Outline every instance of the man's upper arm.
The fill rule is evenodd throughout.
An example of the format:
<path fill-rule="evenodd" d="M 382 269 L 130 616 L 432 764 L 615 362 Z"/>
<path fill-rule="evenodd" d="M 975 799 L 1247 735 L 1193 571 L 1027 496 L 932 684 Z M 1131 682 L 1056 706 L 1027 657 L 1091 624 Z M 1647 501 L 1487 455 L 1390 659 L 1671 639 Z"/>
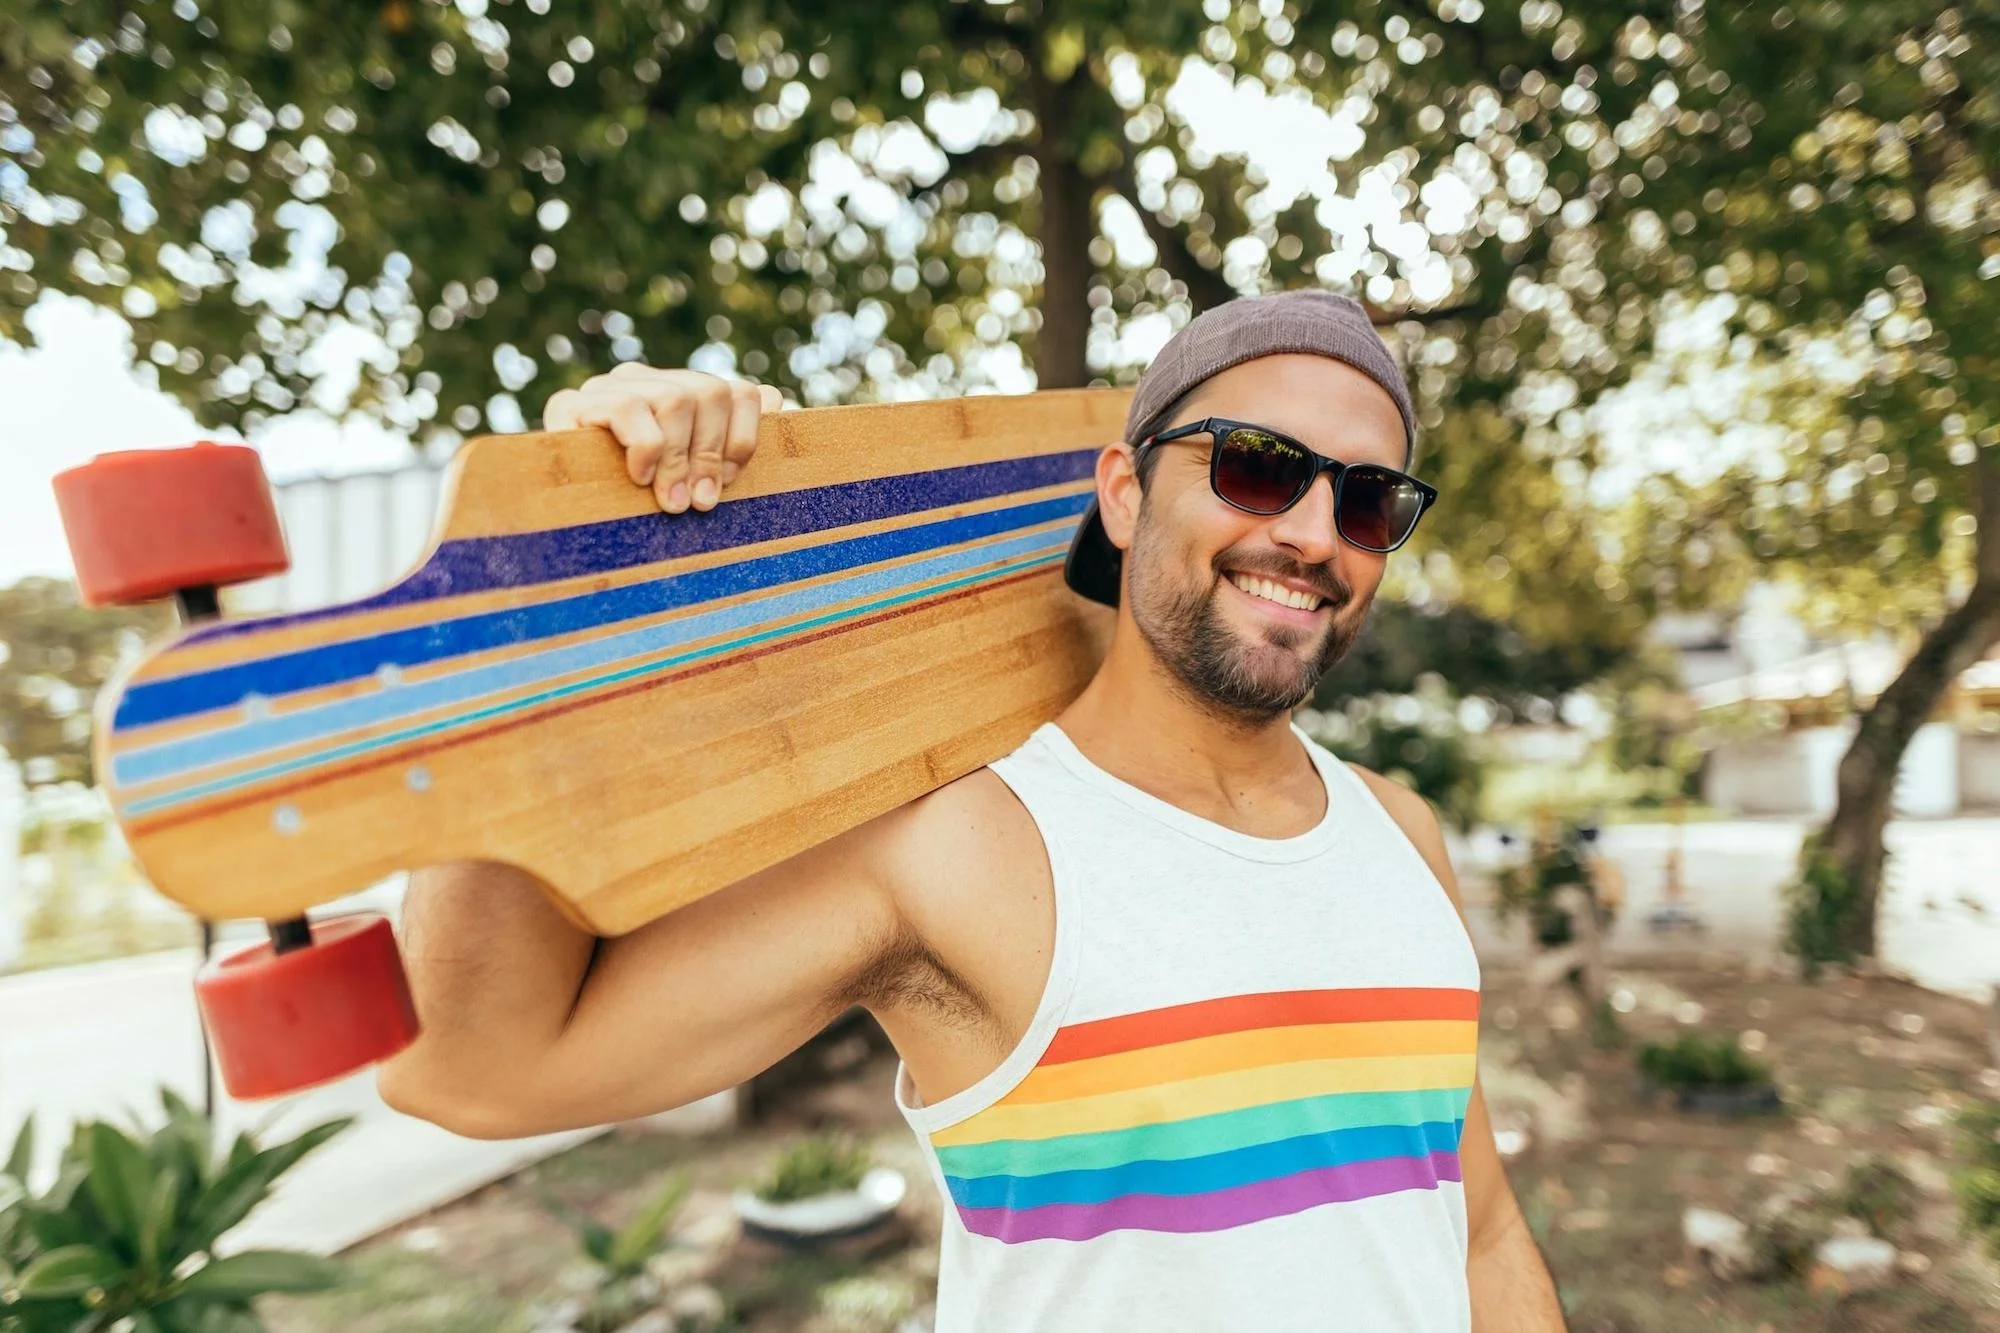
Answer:
<path fill-rule="evenodd" d="M 1467 1197 L 1468 1221 L 1474 1250 L 1490 1241 L 1516 1222 L 1520 1214 L 1504 1174 L 1481 1090 L 1475 1078 L 1460 1146 L 1461 1166 Z M 1440 822 L 1433 806 L 1414 790 L 1358 765 L 1349 765 L 1368 784 L 1429 865 L 1463 920 L 1465 912 Z"/>

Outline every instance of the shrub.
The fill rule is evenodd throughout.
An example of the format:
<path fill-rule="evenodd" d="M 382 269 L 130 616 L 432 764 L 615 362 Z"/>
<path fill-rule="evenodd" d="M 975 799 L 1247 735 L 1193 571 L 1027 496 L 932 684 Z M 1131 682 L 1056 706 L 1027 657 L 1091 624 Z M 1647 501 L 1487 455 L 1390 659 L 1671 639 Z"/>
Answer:
<path fill-rule="evenodd" d="M 1743 1088 L 1770 1082 L 1770 1069 L 1744 1052 L 1733 1037 L 1688 1032 L 1669 1045 L 1648 1043 L 1637 1058 L 1640 1070 L 1652 1083 L 1669 1088 Z"/>
<path fill-rule="evenodd" d="M 1984 1237 L 1993 1251 L 2000 1255 L 2000 1102 L 1977 1102 L 1960 1113 L 1958 1123 L 1961 1146 L 1968 1165 L 1954 1176 L 1954 1189 L 1961 1203 L 1963 1225 L 1968 1232 Z"/>
<path fill-rule="evenodd" d="M 161 1091 L 167 1121 L 150 1135 L 132 1135 L 102 1121 L 77 1125 L 50 1189 L 36 1196 L 25 1187 L 33 1143 L 33 1122 L 24 1127 L 0 1173 L 0 1327 L 12 1333 L 183 1333 L 253 1333 L 264 1328 L 251 1303 L 262 1293 L 316 1291 L 337 1282 L 340 1269 L 316 1256 L 278 1251 L 245 1251 L 218 1258 L 213 1249 L 222 1236 L 259 1206 L 279 1176 L 349 1123 L 345 1119 L 321 1125 L 289 1141 L 260 1150 L 248 1134 L 238 1136 L 226 1154 L 215 1152 L 213 1125 L 172 1093 Z"/>
<path fill-rule="evenodd" d="M 543 1197 L 544 1206 L 572 1227 L 585 1253 L 598 1268 L 598 1279 L 574 1325 L 587 1333 L 602 1333 L 622 1326 L 658 1303 L 659 1290 L 645 1274 L 647 1260 L 672 1243 L 667 1234 L 685 1203 L 691 1186 L 687 1173 L 679 1171 L 670 1174 L 659 1192 L 623 1228 L 614 1229 L 552 1197 Z"/>
<path fill-rule="evenodd" d="M 1854 919 L 1862 909 L 1861 896 L 1853 879 L 1826 850 L 1822 833 L 1814 832 L 1806 836 L 1800 850 L 1798 876 L 1788 887 L 1788 948 L 1801 960 L 1806 977 L 1815 977 L 1826 963 L 1851 963 L 1856 959 L 1852 945 Z"/>
<path fill-rule="evenodd" d="M 757 1197 L 772 1203 L 788 1202 L 832 1192 L 856 1188 L 873 1162 L 867 1146 L 840 1135 L 823 1134 L 797 1141 L 782 1154 L 765 1180 L 755 1191 Z"/>
<path fill-rule="evenodd" d="M 1843 1214 L 1864 1221 L 1876 1236 L 1887 1236 L 1893 1228 L 1908 1220 L 1914 1214 L 1915 1190 L 1909 1178 L 1893 1164 L 1878 1158 L 1869 1158 L 1852 1164 L 1835 1202 Z"/>

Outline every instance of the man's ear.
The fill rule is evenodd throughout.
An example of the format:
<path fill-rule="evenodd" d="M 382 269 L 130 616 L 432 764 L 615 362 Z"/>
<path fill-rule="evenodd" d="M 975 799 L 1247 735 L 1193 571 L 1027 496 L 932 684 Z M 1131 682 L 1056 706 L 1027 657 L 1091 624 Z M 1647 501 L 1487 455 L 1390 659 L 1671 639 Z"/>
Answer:
<path fill-rule="evenodd" d="M 1133 446 L 1120 442 L 1106 447 L 1096 460 L 1095 479 L 1100 515 L 1107 537 L 1121 552 L 1129 549 L 1143 495 L 1136 469 Z"/>

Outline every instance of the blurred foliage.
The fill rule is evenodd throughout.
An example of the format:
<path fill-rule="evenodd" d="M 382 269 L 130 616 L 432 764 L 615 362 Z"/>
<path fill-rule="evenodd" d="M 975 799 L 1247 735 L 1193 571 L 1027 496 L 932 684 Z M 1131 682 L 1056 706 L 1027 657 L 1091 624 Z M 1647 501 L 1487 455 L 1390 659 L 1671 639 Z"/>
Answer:
<path fill-rule="evenodd" d="M 1658 1086 L 1677 1090 L 1695 1089 L 1746 1088 L 1770 1082 L 1770 1068 L 1743 1051 L 1735 1037 L 1687 1031 L 1670 1044 L 1649 1043 L 1640 1049 L 1637 1063 L 1642 1074 Z"/>
<path fill-rule="evenodd" d="M 1584 491 L 1599 445 L 1582 411 L 1645 351 L 1661 293 L 1713 284 L 1740 241 L 1709 224 L 1793 145 L 1773 124 L 1834 109 L 1821 49 L 1740 37 L 1777 10 L 1731 10 L 1720 42 L 1700 4 L 1560 6 L 1543 0 L 1318 6 L 1049 0 L 1039 4 L 610 0 L 553 7 L 544 0 L 390 0 L 361 10 L 230 0 L 72 0 L 0 35 L 0 334 L 24 341 L 29 307 L 45 289 L 72 292 L 124 311 L 144 365 L 206 422 L 248 428 L 301 404 L 371 413 L 416 434 L 516 424 L 529 403 L 622 359 L 683 363 L 703 350 L 814 402 L 1003 384 L 1025 355 L 1045 386 L 1130 377 L 1172 322 L 1238 292 L 1311 283 L 1355 291 L 1371 302 L 1408 361 L 1426 432 L 1427 467 L 1457 508 L 1430 536 L 1442 560 L 1400 562 L 1422 599 L 1467 600 L 1540 643 L 1622 645 L 1661 598 L 1711 595 L 1741 576 L 1718 558 L 1690 570 L 1674 543 L 1606 545 Z M 1765 302 L 1786 325 L 1840 316 L 1869 272 L 1842 237 L 1837 273 L 1809 272 L 1795 299 Z M 1921 8 L 1906 2 L 1863 24 L 1801 23 L 1864 62 Z M 1247 129 L 1198 140 L 1199 110 L 1229 97 Z M 325 374 L 340 341 L 369 352 L 352 390 Z M 1249 157 L 1284 138 L 1313 145 L 1311 170 Z M 1789 269 L 1758 251 L 1742 284 Z"/>
<path fill-rule="evenodd" d="M 323 1124 L 283 1143 L 260 1149 L 248 1134 L 239 1135 L 226 1153 L 218 1152 L 213 1124 L 170 1091 L 161 1090 L 166 1120 L 150 1134 L 134 1135 L 102 1121 L 77 1125 L 52 1185 L 36 1195 L 26 1185 L 33 1144 L 33 1121 L 23 1128 L 0 1172 L 0 1328 L 23 1333 L 252 1333 L 265 1328 L 252 1303 L 264 1293 L 319 1291 L 339 1281 L 340 1269 L 328 1260 L 300 1253 L 251 1249 L 217 1257 L 215 1244 L 265 1200 L 275 1182 L 306 1155 L 350 1123 L 344 1119 Z"/>
<path fill-rule="evenodd" d="M 790 1202 L 832 1192 L 856 1189 L 872 1164 L 872 1155 L 867 1145 L 846 1135 L 827 1132 L 800 1139 L 783 1151 L 755 1192 L 757 1197 L 771 1203 Z"/>
<path fill-rule="evenodd" d="M 29 786 L 90 780 L 89 715 L 96 693 L 120 663 L 135 653 L 145 638 L 171 624 L 171 614 L 163 606 L 94 610 L 79 605 L 73 585 L 64 579 L 30 578 L 0 590 L 0 751 L 19 765 Z"/>
<path fill-rule="evenodd" d="M 647 1274 L 647 1262 L 674 1243 L 668 1234 L 687 1200 L 692 1185 L 685 1170 L 670 1173 L 661 1187 L 624 1226 L 614 1229 L 554 1197 L 545 1195 L 542 1204 L 574 1230 L 580 1245 L 596 1269 L 596 1279 L 572 1325 L 580 1333 L 611 1333 L 658 1306 L 662 1293 L 658 1282 Z"/>
<path fill-rule="evenodd" d="M 1827 850 L 1825 831 L 1811 831 L 1803 838 L 1799 854 L 1797 877 L 1787 885 L 1789 949 L 1800 959 L 1806 976 L 1815 978 L 1827 963 L 1849 963 L 1855 958 L 1851 921 L 1864 904 L 1851 872 Z"/>
<path fill-rule="evenodd" d="M 1437 809 L 1444 823 L 1464 834 L 1477 823 L 1485 771 L 1472 741 L 1458 719 L 1457 704 L 1434 673 L 1423 678 L 1412 693 L 1370 695 L 1343 699 L 1336 708 L 1306 710 L 1298 719 L 1303 729 L 1345 761 L 1361 765 L 1414 789 Z"/>
<path fill-rule="evenodd" d="M 1872 1236 L 1887 1237 L 1913 1217 L 1918 1197 L 1915 1186 L 1903 1171 L 1886 1158 L 1868 1157 L 1851 1164 L 1836 1196 L 1836 1203 L 1842 1213 L 1866 1223 Z"/>
<path fill-rule="evenodd" d="M 1956 1124 L 1966 1166 L 1954 1175 L 1954 1189 L 1960 1201 L 1966 1231 L 1983 1237 L 1994 1254 L 2000 1255 L 2000 1101 L 1974 1100 L 1961 1111 Z"/>
<path fill-rule="evenodd" d="M 1531 932 L 1539 948 L 1554 949 L 1570 944 L 1575 938 L 1570 916 L 1555 903 L 1555 894 L 1566 886 L 1581 889 L 1589 896 L 1604 926 L 1610 926 L 1611 910 L 1600 904 L 1590 866 L 1597 826 L 1575 821 L 1550 819 L 1530 840 L 1523 858 L 1494 872 L 1492 914 L 1502 924 L 1525 911 Z"/>
<path fill-rule="evenodd" d="M 1348 698 L 1377 694 L 1414 694 L 1423 676 L 1437 673 L 1442 662 L 1450 665 L 1449 687 L 1456 695 L 1491 701 L 1500 720 L 1546 720 L 1564 695 L 1606 675 L 1626 659 L 1627 647 L 1599 642 L 1532 643 L 1519 630 L 1463 605 L 1414 605 L 1378 597 L 1363 635 L 1316 691 L 1314 707 L 1335 710 Z"/>

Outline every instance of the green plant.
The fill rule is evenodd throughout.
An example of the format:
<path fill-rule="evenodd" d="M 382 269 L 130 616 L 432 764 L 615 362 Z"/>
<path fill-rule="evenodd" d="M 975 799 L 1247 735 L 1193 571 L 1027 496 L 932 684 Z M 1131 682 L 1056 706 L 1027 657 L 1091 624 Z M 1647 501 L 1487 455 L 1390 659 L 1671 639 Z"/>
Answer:
<path fill-rule="evenodd" d="M 781 1203 L 857 1187 L 873 1162 L 867 1146 L 844 1136 L 833 1134 L 821 1134 L 795 1142 L 781 1154 L 771 1172 L 755 1191 L 758 1197 L 768 1202 Z"/>
<path fill-rule="evenodd" d="M 1415 694 L 1381 694 L 1345 699 L 1328 711 L 1306 715 L 1308 733 L 1344 760 L 1356 763 L 1406 784 L 1433 804 L 1447 824 L 1467 833 L 1477 821 L 1484 785 L 1485 768 L 1457 717 L 1457 701 L 1437 680 L 1424 680 Z"/>
<path fill-rule="evenodd" d="M 1791 951 L 1800 959 L 1805 974 L 1810 980 L 1828 963 L 1848 963 L 1854 961 L 1852 922 L 1864 906 L 1859 887 L 1824 846 L 1823 831 L 1814 831 L 1802 841 L 1797 878 L 1788 886 L 1788 941 Z"/>
<path fill-rule="evenodd" d="M 1967 1166 L 1954 1175 L 1954 1189 L 1960 1201 L 1964 1228 L 1970 1233 L 1984 1237 L 1992 1251 L 2000 1255 L 2000 1102 L 1980 1102 L 1963 1109 L 1957 1120 L 1959 1135 Z"/>
<path fill-rule="evenodd" d="M 685 1171 L 670 1172 L 662 1187 L 628 1223 L 615 1229 L 551 1196 L 543 1197 L 543 1205 L 573 1228 L 586 1255 L 598 1268 L 598 1278 L 575 1325 L 586 1333 L 605 1333 L 623 1325 L 658 1302 L 660 1292 L 645 1272 L 648 1259 L 673 1243 L 667 1235 L 690 1194 L 690 1179 Z"/>
<path fill-rule="evenodd" d="M 50 1188 L 36 1196 L 25 1185 L 33 1144 L 33 1122 L 23 1128 L 0 1174 L 0 1327 L 12 1333 L 252 1333 L 264 1328 L 251 1303 L 261 1293 L 319 1291 L 340 1279 L 339 1267 L 316 1256 L 278 1251 L 245 1251 L 218 1258 L 215 1244 L 263 1201 L 278 1178 L 350 1122 L 342 1119 L 318 1126 L 289 1141 L 259 1150 L 250 1134 L 239 1135 L 227 1153 L 217 1153 L 213 1124 L 169 1091 L 162 1090 L 165 1123 L 148 1135 L 133 1135 L 103 1121 L 77 1125 Z"/>
<path fill-rule="evenodd" d="M 1877 1158 L 1868 1158 L 1850 1165 L 1845 1181 L 1834 1201 L 1842 1213 L 1865 1222 L 1875 1236 L 1884 1236 L 1914 1215 L 1915 1188 L 1904 1173 L 1890 1162 Z"/>
<path fill-rule="evenodd" d="M 1575 934 L 1568 916 L 1555 902 L 1556 891 L 1566 887 L 1580 887 L 1596 901 L 1595 889 L 1584 849 L 1583 823 L 1566 820 L 1555 827 L 1553 833 L 1534 837 L 1525 860 L 1501 868 L 1494 876 L 1493 916 L 1503 924 L 1526 911 L 1536 942 L 1544 949 L 1558 948 L 1571 942 Z"/>
<path fill-rule="evenodd" d="M 1769 1068 L 1744 1052 L 1733 1037 L 1688 1032 L 1670 1044 L 1649 1043 L 1639 1052 L 1638 1067 L 1648 1080 L 1660 1086 L 1677 1089 L 1698 1088 L 1742 1088 L 1770 1082 Z"/>

